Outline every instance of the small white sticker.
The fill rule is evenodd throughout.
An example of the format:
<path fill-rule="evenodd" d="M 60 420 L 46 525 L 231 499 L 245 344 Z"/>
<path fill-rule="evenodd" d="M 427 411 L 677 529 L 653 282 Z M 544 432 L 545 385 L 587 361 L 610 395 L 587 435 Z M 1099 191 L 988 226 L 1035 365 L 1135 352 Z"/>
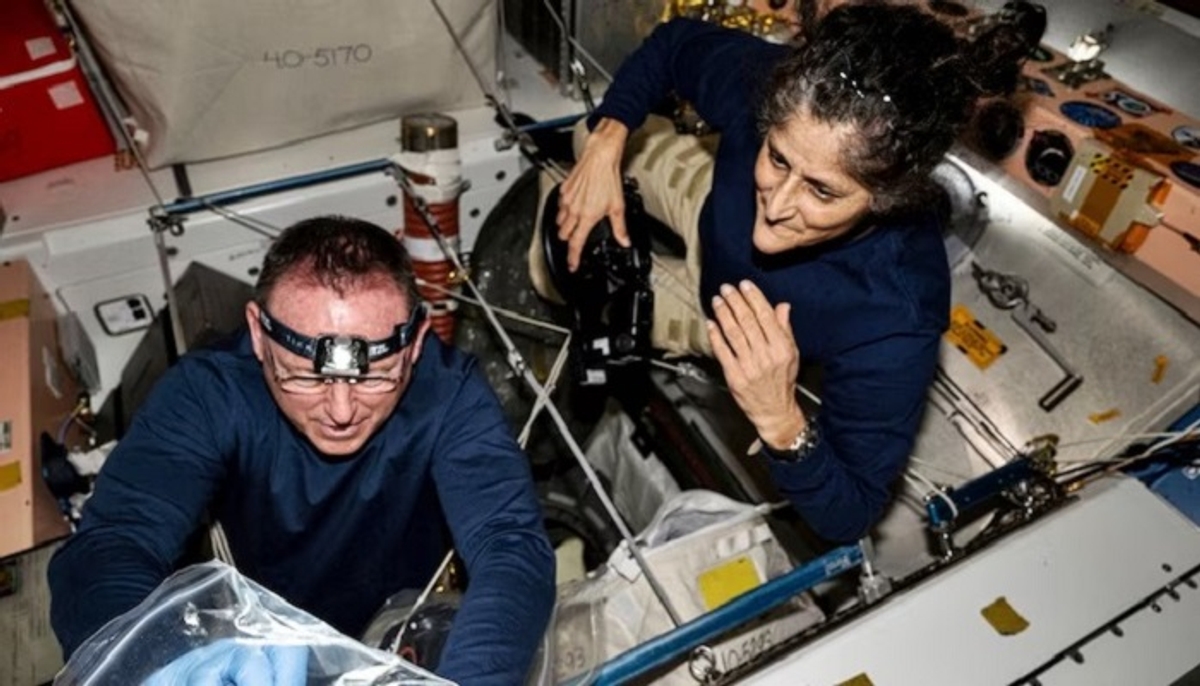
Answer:
<path fill-rule="evenodd" d="M 1078 192 L 1088 171 L 1088 167 L 1080 166 L 1075 168 L 1062 194 L 1063 199 L 1068 203 L 1073 203 Z"/>
<path fill-rule="evenodd" d="M 12 420 L 6 419 L 0 421 L 0 454 L 11 452 L 13 435 L 12 426 L 13 428 Z"/>
<path fill-rule="evenodd" d="M 74 81 L 70 81 L 51 87 L 48 92 L 55 106 L 58 110 L 62 110 L 77 106 L 84 103 L 84 98 L 78 87 Z"/>
<path fill-rule="evenodd" d="M 57 52 L 57 48 L 53 40 L 50 36 L 39 36 L 26 41 L 25 46 L 31 61 L 37 61 L 49 56 L 54 56 Z"/>
<path fill-rule="evenodd" d="M 48 389 L 57 399 L 63 398 L 61 372 L 56 358 L 53 352 L 48 348 L 43 345 L 42 352 L 42 359 L 44 368 L 45 382 Z"/>

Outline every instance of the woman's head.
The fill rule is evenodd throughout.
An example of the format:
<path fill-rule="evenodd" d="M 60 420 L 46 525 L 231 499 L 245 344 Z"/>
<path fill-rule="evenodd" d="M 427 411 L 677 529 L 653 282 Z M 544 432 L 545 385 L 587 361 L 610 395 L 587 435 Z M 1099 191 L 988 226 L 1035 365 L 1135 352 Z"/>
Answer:
<path fill-rule="evenodd" d="M 867 213 L 890 213 L 923 196 L 930 174 L 970 119 L 980 98 L 1013 90 L 1021 61 L 1030 46 L 1015 27 L 998 21 L 973 38 L 961 38 L 930 13 L 911 5 L 861 2 L 834 7 L 800 38 L 795 50 L 777 66 L 763 101 L 759 122 L 764 141 L 755 172 L 759 193 L 759 220 L 755 233 L 756 246 L 771 253 L 786 249 L 786 229 L 811 235 L 793 240 L 791 247 L 819 242 L 850 231 Z"/>

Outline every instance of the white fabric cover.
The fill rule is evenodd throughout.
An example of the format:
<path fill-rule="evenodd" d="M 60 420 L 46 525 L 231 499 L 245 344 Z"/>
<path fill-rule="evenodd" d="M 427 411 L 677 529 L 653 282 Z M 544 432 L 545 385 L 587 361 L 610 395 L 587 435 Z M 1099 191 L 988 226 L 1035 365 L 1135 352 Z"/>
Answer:
<path fill-rule="evenodd" d="M 664 504 L 649 527 L 637 538 L 644 543 L 643 554 L 684 622 L 707 612 L 698 581 L 701 574 L 744 556 L 750 559 L 763 582 L 790 572 L 794 567 L 764 521 L 765 508 L 746 505 L 705 490 L 684 491 Z M 611 556 L 608 564 L 585 579 L 561 586 L 546 646 L 549 656 L 533 683 L 560 684 L 591 672 L 611 658 L 673 628 L 669 618 L 623 543 Z M 824 615 L 806 593 L 785 604 L 782 609 L 712 644 L 718 668 L 726 671 L 781 641 L 824 620 Z M 655 680 L 655 684 L 695 684 L 686 663 Z"/>
<path fill-rule="evenodd" d="M 428 0 L 149 0 L 71 0 L 97 54 L 133 117 L 150 167 L 215 158 L 267 148 L 420 111 L 443 111 L 483 105 L 485 99 L 460 52 Z M 495 76 L 498 21 L 495 0 L 438 0 L 489 88 Z"/>

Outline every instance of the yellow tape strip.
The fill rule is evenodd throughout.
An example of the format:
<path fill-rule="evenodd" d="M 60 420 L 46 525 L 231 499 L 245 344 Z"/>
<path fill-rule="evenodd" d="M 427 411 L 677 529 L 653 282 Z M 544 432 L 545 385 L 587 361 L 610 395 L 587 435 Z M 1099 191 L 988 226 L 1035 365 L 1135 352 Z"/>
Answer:
<path fill-rule="evenodd" d="M 0 321 L 17 318 L 28 317 L 30 309 L 30 303 L 29 299 L 18 299 L 2 302 L 0 302 Z"/>
<path fill-rule="evenodd" d="M 1001 636 L 1012 636 L 1022 632 L 1029 627 L 1029 622 L 1016 611 L 1009 603 L 1004 596 L 998 598 L 980 611 L 984 618 Z"/>
<path fill-rule="evenodd" d="M 0 464 L 0 492 L 6 491 L 14 488 L 20 485 L 22 481 L 21 474 L 21 465 L 20 461 L 14 461 L 3 464 Z"/>

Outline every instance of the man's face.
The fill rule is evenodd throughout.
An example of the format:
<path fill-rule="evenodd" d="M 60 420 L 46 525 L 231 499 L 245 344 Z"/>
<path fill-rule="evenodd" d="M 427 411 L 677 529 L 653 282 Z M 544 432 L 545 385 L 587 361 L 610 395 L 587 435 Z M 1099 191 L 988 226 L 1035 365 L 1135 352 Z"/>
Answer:
<path fill-rule="evenodd" d="M 429 326 L 428 321 L 423 323 L 410 345 L 396 354 L 370 363 L 369 375 L 397 380 L 396 389 L 381 393 L 368 393 L 350 384 L 338 382 L 328 384 L 312 394 L 289 392 L 280 379 L 313 375 L 313 362 L 289 351 L 266 335 L 258 319 L 259 308 L 256 302 L 247 304 L 246 314 L 255 353 L 262 365 L 266 382 L 279 408 L 321 453 L 330 456 L 348 456 L 354 454 L 388 419 L 408 385 Z M 391 336 L 396 325 L 408 320 L 413 309 L 403 291 L 386 275 L 369 276 L 352 285 L 341 295 L 302 274 L 288 274 L 274 286 L 266 306 L 271 316 L 298 333 L 314 338 L 323 334 L 341 334 L 375 341 Z"/>

